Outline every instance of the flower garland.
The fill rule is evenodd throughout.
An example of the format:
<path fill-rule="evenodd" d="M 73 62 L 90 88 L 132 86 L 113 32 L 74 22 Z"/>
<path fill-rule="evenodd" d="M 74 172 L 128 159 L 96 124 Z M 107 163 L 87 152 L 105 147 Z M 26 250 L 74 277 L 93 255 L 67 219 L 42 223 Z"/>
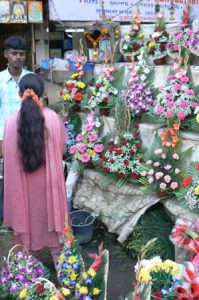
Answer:
<path fill-rule="evenodd" d="M 109 35 L 109 32 L 107 28 L 106 28 L 102 29 L 102 30 L 100 34 L 96 39 L 92 38 L 88 31 L 84 31 L 84 36 L 91 42 L 94 49 L 96 49 L 98 47 L 99 41 Z"/>

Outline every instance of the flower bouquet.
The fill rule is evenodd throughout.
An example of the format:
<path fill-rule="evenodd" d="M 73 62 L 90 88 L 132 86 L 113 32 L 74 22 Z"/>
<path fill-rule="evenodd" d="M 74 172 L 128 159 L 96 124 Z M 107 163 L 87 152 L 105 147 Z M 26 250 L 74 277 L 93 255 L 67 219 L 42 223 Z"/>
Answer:
<path fill-rule="evenodd" d="M 69 153 L 79 162 L 81 167 L 88 166 L 89 163 L 94 163 L 98 161 L 102 155 L 103 153 L 104 147 L 103 145 L 100 141 L 99 135 L 99 131 L 101 124 L 98 118 L 95 118 L 95 115 L 93 110 L 91 110 L 87 116 L 87 122 L 83 127 L 82 132 L 77 135 L 76 138 L 77 143 L 76 144 L 71 146 L 69 150 Z"/>
<path fill-rule="evenodd" d="M 14 255 L 13 250 L 17 247 L 22 245 L 16 245 L 10 250 L 7 258 L 5 261 L 4 265 L 1 270 L 0 277 L 0 296 L 9 296 L 15 299 L 23 299 L 23 295 L 27 295 L 27 291 L 37 278 L 45 276 L 45 269 L 42 263 L 40 262 L 32 256 L 23 251 L 18 251 Z"/>
<path fill-rule="evenodd" d="M 199 163 L 193 162 L 192 161 L 189 167 L 188 166 L 187 176 L 182 179 L 180 191 L 176 193 L 177 198 L 183 203 L 184 207 L 185 206 L 192 210 L 197 209 L 198 211 L 199 205 Z"/>
<path fill-rule="evenodd" d="M 125 33 L 120 42 L 120 52 L 125 56 L 135 56 L 139 54 L 141 52 L 140 51 L 144 45 L 144 35 L 140 29 L 141 18 L 139 14 L 139 12 L 134 12 L 132 16 L 132 27 L 131 31 Z"/>
<path fill-rule="evenodd" d="M 166 56 L 166 45 L 168 41 L 169 37 L 169 35 L 167 31 L 165 29 L 165 19 L 163 14 L 162 13 L 158 13 L 156 19 L 155 31 L 151 34 L 147 40 L 145 49 L 147 54 L 152 57 L 152 58 L 154 61 L 162 58 Z"/>
<path fill-rule="evenodd" d="M 194 31 L 192 35 L 189 40 L 189 46 L 190 52 L 197 56 L 199 56 L 199 31 Z"/>
<path fill-rule="evenodd" d="M 177 119 L 181 121 L 185 119 L 189 115 L 193 113 L 195 108 L 199 105 L 196 98 L 195 91 L 191 88 L 190 83 L 191 81 L 186 69 L 182 68 L 177 64 L 175 63 L 173 68 L 174 74 L 168 76 L 165 86 L 159 89 L 160 93 L 157 95 L 156 99 L 153 104 L 154 108 L 153 109 L 154 114 L 159 117 L 167 119 L 172 118 Z"/>
<path fill-rule="evenodd" d="M 115 96 L 118 95 L 118 89 L 113 86 L 114 76 L 114 72 L 116 71 L 114 67 L 104 67 L 98 77 L 94 85 L 90 86 L 89 89 L 90 93 L 87 95 L 88 101 L 88 106 L 91 108 L 99 107 L 102 108 L 111 108 L 113 105 Z"/>
<path fill-rule="evenodd" d="M 136 182 L 140 176 L 143 170 L 142 165 L 144 161 L 142 154 L 142 148 L 139 131 L 139 124 L 135 123 L 133 125 L 133 132 L 126 132 L 121 134 L 120 138 L 116 137 L 115 139 L 112 138 L 108 143 L 108 149 L 104 154 L 98 166 L 101 170 L 105 171 L 109 177 L 109 180 L 105 179 L 107 184 L 108 183 L 116 181 L 119 186 L 120 186 L 126 182 L 131 181 Z"/>

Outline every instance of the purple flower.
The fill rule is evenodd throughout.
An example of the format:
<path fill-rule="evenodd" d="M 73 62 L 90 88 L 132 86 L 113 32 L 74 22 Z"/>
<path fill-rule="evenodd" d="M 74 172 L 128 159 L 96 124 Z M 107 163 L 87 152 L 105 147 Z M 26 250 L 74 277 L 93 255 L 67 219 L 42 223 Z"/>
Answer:
<path fill-rule="evenodd" d="M 16 292 L 18 287 L 16 283 L 11 283 L 10 292 L 12 294 Z"/>

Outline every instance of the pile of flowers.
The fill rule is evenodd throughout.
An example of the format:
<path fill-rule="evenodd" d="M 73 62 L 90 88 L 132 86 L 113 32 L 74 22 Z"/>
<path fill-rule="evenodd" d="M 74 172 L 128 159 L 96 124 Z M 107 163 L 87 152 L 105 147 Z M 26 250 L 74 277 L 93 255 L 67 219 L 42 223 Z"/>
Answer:
<path fill-rule="evenodd" d="M 198 56 L 199 56 L 199 31 L 194 31 L 189 40 L 189 48 L 192 53 Z"/>
<path fill-rule="evenodd" d="M 165 86 L 159 89 L 160 93 L 157 95 L 156 99 L 153 104 L 154 106 L 153 110 L 155 115 L 161 118 L 176 118 L 182 121 L 196 109 L 198 105 L 196 95 L 194 90 L 190 86 L 190 79 L 187 73 L 187 69 L 181 68 L 178 64 L 174 63 L 174 74 L 168 76 Z"/>
<path fill-rule="evenodd" d="M 149 37 L 149 39 L 147 39 L 146 46 L 146 53 L 151 56 L 154 58 L 152 59 L 158 59 L 163 57 L 166 56 L 166 46 L 169 38 L 169 34 L 168 33 L 165 29 L 165 21 L 164 16 L 162 13 L 158 13 L 156 19 L 156 23 L 155 30 Z"/>
<path fill-rule="evenodd" d="M 179 188 L 181 180 L 180 174 L 181 172 L 181 167 L 180 154 L 177 153 L 175 149 L 169 148 L 160 147 L 155 149 L 151 155 L 150 159 L 147 160 L 145 164 L 143 164 L 144 170 L 141 175 L 140 181 L 144 186 L 147 190 L 165 192 L 168 194 L 174 194 Z"/>
<path fill-rule="evenodd" d="M 114 67 L 105 67 L 102 69 L 102 73 L 99 74 L 97 79 L 94 85 L 89 87 L 90 92 L 87 96 L 88 100 L 88 106 L 91 108 L 95 108 L 96 106 L 105 107 L 110 107 L 112 106 L 114 102 L 114 98 L 118 93 L 118 89 L 115 88 L 112 84 L 115 78 L 114 79 L 113 73 L 116 71 Z"/>
<path fill-rule="evenodd" d="M 171 297 L 175 296 L 174 295 L 172 290 L 170 289 L 174 287 L 175 282 L 178 282 L 182 275 L 182 271 L 180 266 L 175 262 L 171 260 L 167 260 L 163 261 L 160 257 L 157 256 L 149 260 L 142 260 L 141 263 L 141 267 L 139 272 L 138 277 L 139 282 L 143 283 L 149 281 L 151 282 L 151 299 L 175 299 Z"/>
<path fill-rule="evenodd" d="M 188 175 L 185 177 L 183 179 L 181 183 L 181 187 L 180 191 L 176 194 L 177 198 L 187 207 L 192 210 L 194 209 L 198 209 L 199 207 L 199 163 L 196 163 L 192 162 L 189 167 L 188 170 Z"/>
<path fill-rule="evenodd" d="M 124 182 L 130 180 L 134 181 L 138 179 L 143 170 L 142 165 L 144 161 L 141 148 L 142 148 L 139 131 L 139 124 L 135 123 L 133 125 L 133 132 L 127 132 L 123 134 L 119 141 L 118 137 L 109 141 L 108 144 L 108 150 L 104 154 L 104 155 L 101 159 L 101 161 L 98 166 L 99 168 L 104 170 L 108 174 L 113 174 L 115 175 Z"/>
<path fill-rule="evenodd" d="M 88 113 L 87 118 L 87 122 L 83 127 L 82 132 L 77 135 L 76 138 L 77 143 L 76 144 L 71 146 L 69 150 L 69 153 L 73 155 L 75 159 L 81 163 L 83 165 L 84 165 L 90 162 L 94 162 L 98 161 L 103 153 L 104 149 L 103 145 L 100 141 L 99 133 L 98 132 L 101 125 L 99 119 L 95 117 L 95 114 L 93 110 L 92 110 Z"/>
<path fill-rule="evenodd" d="M 148 84 L 142 81 L 141 76 L 138 75 L 134 65 L 132 66 L 134 67 L 128 67 L 131 69 L 130 78 L 128 82 L 128 89 L 126 98 L 127 104 L 128 109 L 132 112 L 133 116 L 135 115 L 139 116 L 144 113 L 150 110 L 154 101 L 153 98 L 152 91 L 148 86 Z"/>
<path fill-rule="evenodd" d="M 1 295 L 9 296 L 13 298 L 22 298 L 21 296 L 27 294 L 27 291 L 37 278 L 43 277 L 45 273 L 45 269 L 42 263 L 40 262 L 32 256 L 25 253 L 26 252 L 19 251 L 15 254 L 13 253 L 11 248 L 9 257 L 7 260 L 7 265 L 3 266 L 0 274 L 0 286 Z"/>
<path fill-rule="evenodd" d="M 138 12 L 134 12 L 132 18 L 132 27 L 131 31 L 125 33 L 120 42 L 120 50 L 122 54 L 130 54 L 134 56 L 139 54 L 141 52 L 140 51 L 144 45 L 144 35 L 140 30 L 141 17 L 140 16 Z"/>

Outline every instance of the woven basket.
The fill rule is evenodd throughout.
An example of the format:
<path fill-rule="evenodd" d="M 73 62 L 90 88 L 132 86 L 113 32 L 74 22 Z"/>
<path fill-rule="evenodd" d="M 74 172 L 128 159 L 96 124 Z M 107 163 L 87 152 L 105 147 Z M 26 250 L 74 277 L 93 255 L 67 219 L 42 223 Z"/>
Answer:
<path fill-rule="evenodd" d="M 27 249 L 22 245 L 20 244 L 18 244 L 14 246 L 9 250 L 8 255 L 6 261 L 7 267 L 10 272 L 10 260 L 13 254 L 14 254 L 13 251 L 14 250 L 19 247 L 21 247 L 23 252 L 24 252 L 28 255 L 29 254 Z"/>

